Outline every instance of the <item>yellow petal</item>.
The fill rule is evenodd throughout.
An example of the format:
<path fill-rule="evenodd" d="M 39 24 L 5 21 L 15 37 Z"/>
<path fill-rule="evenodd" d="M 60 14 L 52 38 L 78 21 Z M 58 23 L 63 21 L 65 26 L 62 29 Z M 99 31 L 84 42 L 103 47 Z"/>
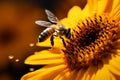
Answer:
<path fill-rule="evenodd" d="M 97 72 L 98 68 L 97 66 L 91 65 L 90 65 L 88 69 L 84 74 L 83 78 L 80 80 L 94 80 L 96 72 Z"/>
<path fill-rule="evenodd" d="M 83 69 L 83 68 L 78 71 L 80 72 L 78 72 L 75 80 L 79 80 L 82 79 L 86 71 L 86 69 Z"/>
<path fill-rule="evenodd" d="M 79 16 L 81 16 L 81 12 L 82 12 L 81 8 L 79 6 L 75 6 L 71 8 L 68 13 L 68 18 L 71 19 L 79 19 Z"/>
<path fill-rule="evenodd" d="M 72 70 L 74 71 L 71 71 L 69 76 L 68 79 L 69 80 L 75 80 L 76 76 L 77 76 L 78 72 L 77 70 Z"/>
<path fill-rule="evenodd" d="M 42 68 L 32 72 L 30 72 L 24 75 L 21 79 L 22 80 L 27 80 L 32 77 L 42 72 L 43 72 L 49 68 L 53 67 L 53 64 L 52 66 L 50 65 L 48 66 L 46 66 Z"/>
<path fill-rule="evenodd" d="M 45 51 L 37 52 L 33 55 L 29 56 L 25 61 L 26 64 L 41 65 L 46 64 L 59 64 L 64 63 L 63 55 L 61 54 L 55 53 L 54 51 L 54 53 L 50 51 L 52 50 L 43 50 Z"/>
<path fill-rule="evenodd" d="M 114 15 L 120 10 L 120 0 L 114 0 L 113 3 L 112 12 L 111 10 L 110 16 L 113 20 L 114 19 Z"/>
<path fill-rule="evenodd" d="M 50 59 L 52 60 L 37 60 L 39 61 L 35 60 L 30 60 L 32 61 L 28 60 L 24 63 L 34 65 L 39 65 L 52 64 L 63 64 L 64 63 L 62 59 L 52 59 L 54 60 Z"/>
<path fill-rule="evenodd" d="M 77 24 L 80 19 L 81 21 L 81 19 L 83 15 L 82 16 L 82 11 L 80 7 L 76 6 L 75 6 L 71 8 L 68 13 L 68 17 L 61 20 L 61 23 L 65 25 L 67 27 L 72 28 L 76 27 Z"/>
<path fill-rule="evenodd" d="M 113 0 L 113 4 L 112 9 L 113 10 L 119 6 L 120 2 L 120 0 Z"/>
<path fill-rule="evenodd" d="M 82 14 L 82 20 L 84 20 L 89 17 L 90 17 L 91 14 L 90 13 L 88 4 L 87 3 L 83 10 L 81 16 Z"/>
<path fill-rule="evenodd" d="M 116 76 L 111 73 L 110 74 L 110 80 L 116 80 Z"/>
<path fill-rule="evenodd" d="M 105 64 L 104 63 L 103 67 L 99 68 L 99 69 L 96 74 L 95 79 L 96 80 L 111 80 L 111 75 L 110 77 L 111 74 L 107 68 Z"/>
<path fill-rule="evenodd" d="M 113 0 L 106 0 L 106 2 L 104 3 L 106 3 L 104 11 L 106 13 L 110 13 L 112 9 L 113 5 Z"/>
<path fill-rule="evenodd" d="M 115 20 L 118 21 L 120 20 L 120 10 L 118 10 L 115 14 L 114 17 Z M 120 7 L 118 8 L 120 9 Z"/>
<path fill-rule="evenodd" d="M 107 12 L 107 13 L 111 11 L 113 2 L 113 0 L 99 0 L 98 3 L 98 14 L 102 14 L 106 12 Z"/>
<path fill-rule="evenodd" d="M 110 71 L 115 74 L 120 76 L 120 56 L 112 56 L 112 59 L 110 59 L 109 64 L 107 67 L 108 67 L 109 71 Z"/>
<path fill-rule="evenodd" d="M 65 25 L 65 26 L 69 28 L 73 28 L 76 27 L 77 21 L 78 20 L 68 19 L 70 18 L 65 18 L 61 20 L 61 23 Z"/>
<path fill-rule="evenodd" d="M 57 66 L 46 66 L 40 69 L 33 72 L 31 72 L 25 75 L 20 79 L 22 80 L 54 80 L 52 79 L 67 67 L 64 65 L 59 65 Z"/>
<path fill-rule="evenodd" d="M 120 49 L 117 49 L 115 53 L 116 53 L 116 55 L 120 56 Z"/>
<path fill-rule="evenodd" d="M 70 74 L 69 70 L 67 69 L 64 70 L 57 75 L 54 79 L 55 80 L 68 80 L 68 78 Z"/>
<path fill-rule="evenodd" d="M 98 9 L 97 10 L 98 6 L 98 0 L 87 0 L 88 6 L 89 6 L 89 10 L 91 14 L 92 15 L 96 14 Z"/>

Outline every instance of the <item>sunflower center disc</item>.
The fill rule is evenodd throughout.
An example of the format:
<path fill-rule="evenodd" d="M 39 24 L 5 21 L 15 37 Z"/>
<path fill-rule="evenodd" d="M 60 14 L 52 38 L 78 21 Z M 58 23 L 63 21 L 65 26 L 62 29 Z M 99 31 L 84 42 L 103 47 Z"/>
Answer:
<path fill-rule="evenodd" d="M 63 51 L 65 55 L 65 59 L 69 68 L 70 68 L 70 70 L 76 69 L 80 69 L 84 67 L 88 67 L 91 64 L 95 64 L 95 65 L 99 63 L 97 62 L 101 62 L 103 58 L 104 58 L 108 55 L 110 55 L 109 51 L 113 48 L 113 43 L 117 38 L 116 36 L 118 32 L 117 33 L 118 26 L 114 20 L 111 20 L 106 17 L 96 16 L 95 17 L 91 19 L 91 18 L 85 20 L 87 21 L 83 22 L 79 22 L 76 28 L 74 29 L 73 30 L 73 35 L 71 39 L 67 40 L 66 41 L 66 46 L 64 50 L 63 48 Z"/>

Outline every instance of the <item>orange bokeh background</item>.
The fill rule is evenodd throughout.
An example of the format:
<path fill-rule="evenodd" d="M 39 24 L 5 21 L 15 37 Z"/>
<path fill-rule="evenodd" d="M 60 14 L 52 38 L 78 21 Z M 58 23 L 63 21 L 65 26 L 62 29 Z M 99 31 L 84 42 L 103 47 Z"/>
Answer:
<path fill-rule="evenodd" d="M 21 76 L 28 72 L 29 72 L 29 68 L 33 67 L 36 69 L 37 69 L 41 66 L 35 66 L 25 65 L 24 62 L 25 58 L 32 54 L 36 51 L 40 51 L 42 48 L 35 45 L 37 41 L 37 38 L 39 34 L 43 29 L 43 28 L 39 26 L 34 23 L 35 21 L 40 19 L 43 20 L 47 20 L 46 14 L 45 14 L 44 10 L 47 9 L 51 10 L 57 17 L 61 19 L 67 16 L 67 13 L 72 6 L 77 5 L 82 7 L 83 8 L 86 2 L 87 1 L 81 0 L 71 0 L 73 1 L 67 0 L 62 0 L 64 1 L 58 0 L 59 1 L 53 0 L 32 0 L 26 1 L 28 0 L 20 1 L 21 0 L 14 1 L 16 0 L 11 1 L 3 0 L 4 1 L 0 1 L 0 80 L 19 80 Z"/>

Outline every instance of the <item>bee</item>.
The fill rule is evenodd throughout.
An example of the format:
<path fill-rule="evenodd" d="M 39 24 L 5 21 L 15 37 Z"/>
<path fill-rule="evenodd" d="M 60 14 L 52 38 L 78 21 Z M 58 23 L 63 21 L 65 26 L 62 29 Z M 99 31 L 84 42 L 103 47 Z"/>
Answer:
<path fill-rule="evenodd" d="M 43 21 L 41 20 L 35 21 L 36 24 L 44 27 L 48 27 L 44 30 L 42 31 L 44 32 L 41 32 L 38 38 L 38 42 L 42 42 L 49 38 L 50 36 L 51 45 L 54 46 L 54 37 L 60 37 L 58 38 L 62 39 L 63 45 L 66 46 L 64 39 L 62 36 L 64 36 L 69 39 L 71 38 L 71 29 L 66 27 L 62 24 L 61 24 L 56 16 L 50 11 L 46 9 L 45 12 L 48 18 L 49 22 L 47 21 Z"/>

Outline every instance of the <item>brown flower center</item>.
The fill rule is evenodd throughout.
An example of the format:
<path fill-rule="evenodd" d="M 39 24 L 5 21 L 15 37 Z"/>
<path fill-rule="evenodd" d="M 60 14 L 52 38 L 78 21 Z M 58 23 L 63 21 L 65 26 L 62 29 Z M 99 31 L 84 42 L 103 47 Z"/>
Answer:
<path fill-rule="evenodd" d="M 76 29 L 73 29 L 73 35 L 71 39 L 67 40 L 66 41 L 66 46 L 64 50 L 63 48 L 63 51 L 65 55 L 65 59 L 69 68 L 70 68 L 70 70 L 76 69 L 80 69 L 84 67 L 88 67 L 91 64 L 95 64 L 101 61 L 102 61 L 102 60 L 105 56 L 110 55 L 109 51 L 113 48 L 113 43 L 117 38 L 117 36 L 116 36 L 118 32 L 118 26 L 115 21 L 116 20 L 111 20 L 106 17 L 96 16 L 94 18 L 90 19 L 90 18 L 85 20 L 87 21 L 81 23 L 81 22 L 77 25 Z"/>

